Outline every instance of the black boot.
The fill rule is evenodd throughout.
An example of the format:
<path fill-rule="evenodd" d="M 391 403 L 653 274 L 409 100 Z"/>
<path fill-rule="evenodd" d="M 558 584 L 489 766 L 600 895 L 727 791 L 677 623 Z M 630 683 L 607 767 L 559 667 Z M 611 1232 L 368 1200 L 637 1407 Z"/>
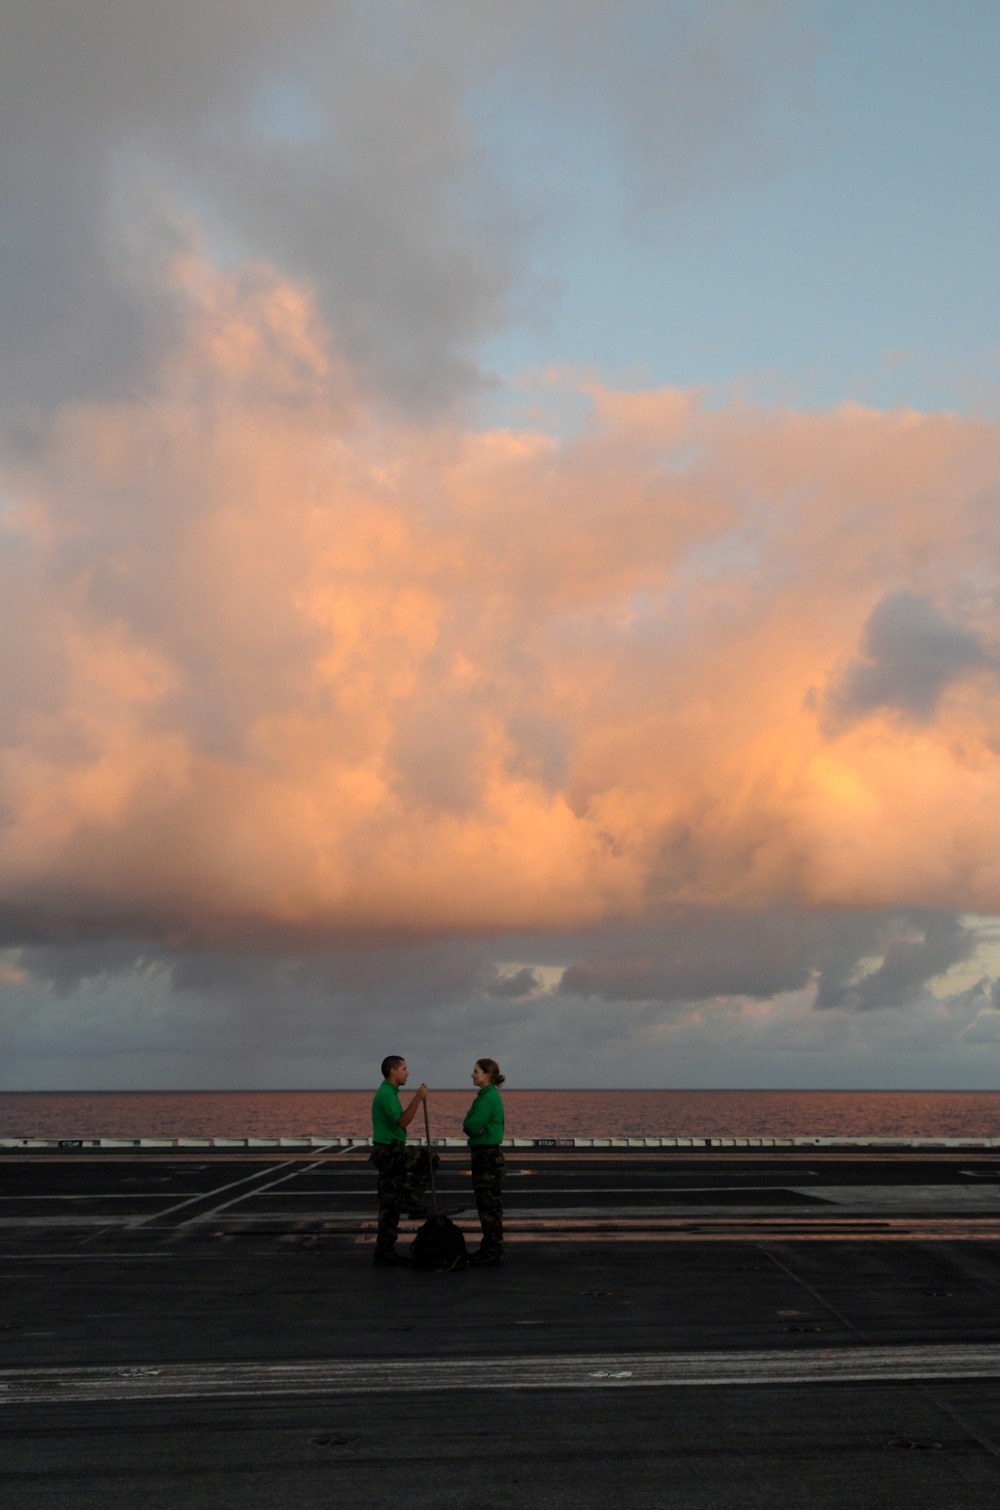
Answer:
<path fill-rule="evenodd" d="M 474 1267 L 482 1268 L 493 1267 L 502 1267 L 504 1263 L 503 1253 L 485 1252 L 481 1249 L 469 1257 L 469 1264 Z"/>

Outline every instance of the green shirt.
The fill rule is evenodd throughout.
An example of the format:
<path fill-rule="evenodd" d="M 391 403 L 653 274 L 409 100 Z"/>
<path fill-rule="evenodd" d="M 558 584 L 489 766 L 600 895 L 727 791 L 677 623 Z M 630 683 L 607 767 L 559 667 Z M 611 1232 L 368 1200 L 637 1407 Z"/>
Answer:
<path fill-rule="evenodd" d="M 504 1111 L 498 1088 L 490 1083 L 480 1089 L 463 1123 L 463 1130 L 466 1134 L 470 1147 L 499 1146 L 504 1138 Z"/>
<path fill-rule="evenodd" d="M 402 1112 L 401 1104 L 397 1088 L 390 1080 L 385 1079 L 376 1092 L 372 1104 L 373 1142 L 377 1144 L 405 1143 L 407 1139 L 406 1129 L 399 1126 L 399 1118 Z"/>

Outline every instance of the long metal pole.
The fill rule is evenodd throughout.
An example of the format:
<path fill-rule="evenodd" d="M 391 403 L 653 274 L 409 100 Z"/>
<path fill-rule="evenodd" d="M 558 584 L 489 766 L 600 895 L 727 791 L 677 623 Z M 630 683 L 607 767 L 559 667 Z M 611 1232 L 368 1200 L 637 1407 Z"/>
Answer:
<path fill-rule="evenodd" d="M 431 1143 L 427 1100 L 425 1095 L 423 1102 L 423 1109 L 430 1178 L 430 1182 L 432 1201 L 432 1209 L 435 1215 L 438 1214 L 433 1156 L 431 1148 Z"/>

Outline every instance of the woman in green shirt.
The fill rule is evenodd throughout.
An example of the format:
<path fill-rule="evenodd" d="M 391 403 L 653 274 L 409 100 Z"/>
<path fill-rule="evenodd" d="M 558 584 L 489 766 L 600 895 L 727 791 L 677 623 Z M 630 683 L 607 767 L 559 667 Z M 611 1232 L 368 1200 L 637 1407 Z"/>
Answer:
<path fill-rule="evenodd" d="M 476 1061 L 471 1077 L 477 1088 L 477 1095 L 463 1123 L 471 1151 L 472 1179 L 483 1235 L 480 1249 L 469 1259 L 472 1265 L 482 1267 L 500 1267 L 503 1263 L 503 1212 L 501 1195 L 505 1172 L 505 1162 L 501 1147 L 504 1135 L 504 1112 L 499 1090 L 505 1079 L 495 1059 L 484 1058 Z"/>

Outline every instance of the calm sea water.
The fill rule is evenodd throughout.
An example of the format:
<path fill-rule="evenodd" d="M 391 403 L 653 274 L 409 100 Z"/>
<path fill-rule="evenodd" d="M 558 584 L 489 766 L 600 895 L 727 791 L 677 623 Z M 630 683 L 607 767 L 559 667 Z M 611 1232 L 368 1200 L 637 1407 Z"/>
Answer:
<path fill-rule="evenodd" d="M 669 1090 L 510 1090 L 504 1092 L 508 1136 L 630 1136 L 653 1135 L 730 1136 L 820 1136 L 979 1137 L 1000 1135 L 1000 1092 Z M 372 1091 L 250 1091 L 236 1092 L 0 1093 L 0 1136 L 6 1137 L 349 1136 L 367 1136 Z M 461 1136 L 461 1121 L 472 1100 L 471 1090 L 433 1091 L 429 1104 L 434 1136 Z"/>

